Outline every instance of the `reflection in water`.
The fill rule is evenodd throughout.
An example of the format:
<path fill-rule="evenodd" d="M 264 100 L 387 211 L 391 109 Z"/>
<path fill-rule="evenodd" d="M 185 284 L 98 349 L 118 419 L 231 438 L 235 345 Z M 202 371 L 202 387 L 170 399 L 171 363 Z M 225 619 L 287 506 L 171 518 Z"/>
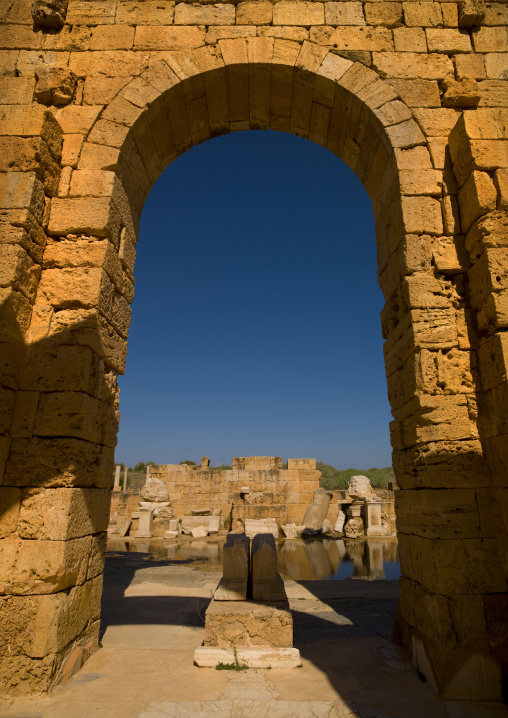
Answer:
<path fill-rule="evenodd" d="M 287 540 L 278 542 L 278 564 L 280 573 L 287 578 L 295 580 L 337 579 L 354 578 L 367 580 L 388 579 L 398 579 L 400 575 L 396 538 L 371 540 L 335 540 L 331 539 Z M 205 539 L 189 540 L 167 543 L 159 540 L 151 541 L 138 541 L 115 539 L 108 539 L 107 551 L 120 552 L 141 552 L 149 554 L 153 560 L 167 560 L 177 563 L 192 563 L 197 567 L 220 570 L 222 565 L 222 551 L 225 539 L 210 541 Z"/>

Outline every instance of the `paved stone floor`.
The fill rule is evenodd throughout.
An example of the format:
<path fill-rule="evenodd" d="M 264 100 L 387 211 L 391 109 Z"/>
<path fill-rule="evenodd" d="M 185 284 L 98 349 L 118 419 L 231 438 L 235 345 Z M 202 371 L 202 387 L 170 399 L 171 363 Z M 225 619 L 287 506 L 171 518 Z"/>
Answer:
<path fill-rule="evenodd" d="M 250 670 L 241 672 L 219 671 L 193 666 L 193 651 L 202 641 L 204 612 L 221 574 L 186 562 L 150 561 L 147 555 L 130 553 L 108 557 L 103 600 L 102 647 L 66 685 L 56 688 L 49 697 L 0 704 L 0 718 L 165 718 L 420 718 L 508 718 L 508 709 L 501 704 L 445 702 L 435 696 L 390 639 L 392 621 L 397 599 L 397 581 L 331 581 L 285 582 L 294 616 L 295 642 L 302 655 L 302 668 L 290 670 Z"/>

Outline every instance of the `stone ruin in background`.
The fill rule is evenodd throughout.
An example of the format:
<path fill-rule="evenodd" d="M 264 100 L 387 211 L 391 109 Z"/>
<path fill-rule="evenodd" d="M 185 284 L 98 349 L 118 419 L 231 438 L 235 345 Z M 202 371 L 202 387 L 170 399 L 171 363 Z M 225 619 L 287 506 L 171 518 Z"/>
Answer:
<path fill-rule="evenodd" d="M 200 465 L 148 465 L 145 483 L 139 491 L 126 491 L 126 473 L 123 490 L 120 494 L 120 466 L 116 469 L 109 535 L 123 537 L 127 535 L 145 539 L 156 537 L 173 539 L 184 533 L 198 539 L 217 534 L 224 529 L 246 534 L 252 539 L 255 535 L 269 533 L 276 539 L 282 534 L 285 538 L 294 539 L 300 535 L 309 538 L 325 534 L 344 534 L 346 538 L 384 536 L 395 533 L 393 492 L 380 491 L 384 497 L 375 494 L 367 476 L 351 476 L 347 490 L 330 491 L 319 487 L 321 472 L 315 469 L 316 459 L 289 459 L 285 470 L 282 457 L 237 457 L 232 460 L 232 470 L 210 468 L 210 458 L 202 457 Z"/>

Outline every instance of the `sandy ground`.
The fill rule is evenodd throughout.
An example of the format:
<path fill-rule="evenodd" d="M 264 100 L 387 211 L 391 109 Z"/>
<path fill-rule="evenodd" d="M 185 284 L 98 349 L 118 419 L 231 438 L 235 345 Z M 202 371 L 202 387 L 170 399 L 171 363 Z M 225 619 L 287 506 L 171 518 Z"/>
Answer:
<path fill-rule="evenodd" d="M 508 718 L 508 709 L 501 704 L 446 702 L 435 696 L 390 639 L 398 592 L 396 581 L 285 581 L 294 617 L 294 644 L 301 652 L 302 668 L 281 670 L 220 671 L 193 666 L 193 650 L 203 642 L 205 610 L 221 574 L 186 562 L 150 561 L 148 555 L 131 553 L 108 556 L 103 598 L 102 646 L 70 681 L 43 698 L 0 704 L 0 718 L 118 718 L 253 718 L 269 716 L 273 718 Z"/>

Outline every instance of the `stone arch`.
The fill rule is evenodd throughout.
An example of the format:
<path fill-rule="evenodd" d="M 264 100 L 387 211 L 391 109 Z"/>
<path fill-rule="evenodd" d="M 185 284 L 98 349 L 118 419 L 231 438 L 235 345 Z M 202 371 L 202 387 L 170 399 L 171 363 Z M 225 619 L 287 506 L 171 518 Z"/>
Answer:
<path fill-rule="evenodd" d="M 31 426 L 14 433 L 3 484 L 11 489 L 23 530 L 8 567 L 14 584 L 29 566 L 33 582 L 11 597 L 12 622 L 29 624 L 34 638 L 19 654 L 25 664 L 38 663 L 44 688 L 51 684 L 76 641 L 84 645 L 96 638 L 105 515 L 118 416 L 116 375 L 124 370 L 138 221 L 147 192 L 168 163 L 189 147 L 224 132 L 257 128 L 295 132 L 333 150 L 360 178 L 373 202 L 376 224 L 379 276 L 387 304 L 382 316 L 389 395 L 395 419 L 391 426 L 395 470 L 399 482 L 398 519 L 402 572 L 398 635 L 423 673 L 447 697 L 464 697 L 463 674 L 468 674 L 468 698 L 498 697 L 500 653 L 492 657 L 485 620 L 472 637 L 468 615 L 485 613 L 485 596 L 502 595 L 506 588 L 498 568 L 499 541 L 482 527 L 489 517 L 480 509 L 478 490 L 491 484 L 479 439 L 476 412 L 475 357 L 468 334 L 468 297 L 462 280 L 467 269 L 454 238 L 453 192 L 448 186 L 446 161 L 436 161 L 428 146 L 433 130 L 422 115 L 416 121 L 411 110 L 376 72 L 314 43 L 258 37 L 224 40 L 189 51 L 169 52 L 124 86 L 100 114 L 88 133 L 75 168 L 66 173 L 67 188 L 52 202 L 43 267 L 30 329 L 29 368 L 21 380 L 25 416 L 33 414 Z M 39 557 L 22 543 L 35 537 L 27 526 L 36 519 L 44 551 L 52 550 L 46 593 L 40 591 Z M 45 518 L 45 507 L 59 505 L 60 524 L 54 528 Z M 36 477 L 24 485 L 16 478 L 22 471 Z M 23 597 L 35 595 L 36 613 Z M 35 358 L 43 368 L 34 376 Z"/>

